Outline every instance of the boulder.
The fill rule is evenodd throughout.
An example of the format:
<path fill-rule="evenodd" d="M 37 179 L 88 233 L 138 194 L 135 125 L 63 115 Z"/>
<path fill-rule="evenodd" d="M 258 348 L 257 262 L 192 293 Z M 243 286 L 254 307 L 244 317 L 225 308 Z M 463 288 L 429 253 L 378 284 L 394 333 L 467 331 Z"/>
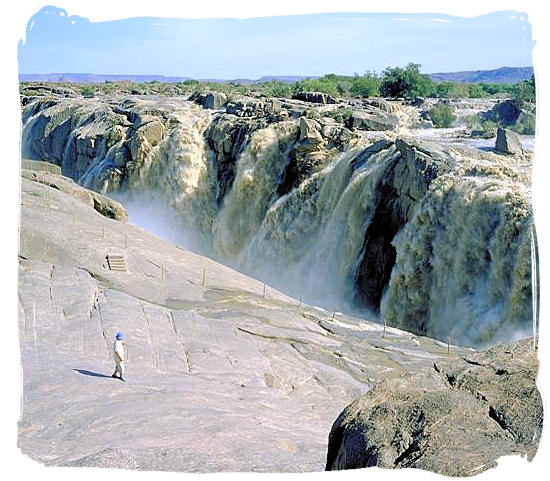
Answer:
<path fill-rule="evenodd" d="M 535 383 L 538 365 L 532 339 L 525 339 L 514 344 L 501 346 L 465 357 L 434 362 L 432 373 L 406 376 L 383 382 L 345 408 L 330 431 L 326 470 L 350 469 L 375 466 L 392 469 L 408 467 L 428 470 L 449 476 L 469 476 L 493 467 L 500 456 L 516 454 L 527 455 L 529 460 L 535 455 L 542 430 L 543 410 L 542 401 Z"/>
<path fill-rule="evenodd" d="M 320 132 L 321 127 L 320 127 L 319 123 L 314 120 L 302 117 L 300 119 L 300 140 L 307 143 L 312 144 L 319 144 L 323 142 L 323 138 Z"/>
<path fill-rule="evenodd" d="M 143 116 L 142 122 L 137 129 L 133 137 L 129 140 L 128 145 L 132 160 L 138 163 L 143 163 L 145 159 L 152 149 L 162 141 L 166 133 L 165 127 L 161 121 L 152 116 Z"/>
<path fill-rule="evenodd" d="M 496 151 L 508 154 L 522 154 L 522 146 L 520 136 L 514 132 L 506 129 L 499 128 L 497 131 L 497 135 L 496 139 L 495 148 Z"/>
<path fill-rule="evenodd" d="M 260 100 L 248 99 L 244 99 L 233 102 L 227 104 L 226 112 L 229 114 L 235 115 L 239 117 L 251 117 L 263 115 L 267 115 L 268 111 L 268 105 L 264 102 Z"/>
<path fill-rule="evenodd" d="M 374 131 L 380 131 L 395 130 L 399 121 L 397 117 L 387 113 L 375 107 L 369 106 L 361 110 L 353 111 L 351 115 L 346 119 L 345 126 L 351 130 L 355 129 L 359 130 Z"/>
<path fill-rule="evenodd" d="M 293 96 L 294 99 L 301 100 L 307 102 L 325 104 L 335 104 L 336 100 L 330 95 L 325 93 L 319 92 L 299 92 Z"/>
<path fill-rule="evenodd" d="M 501 101 L 494 105 L 492 109 L 484 113 L 483 117 L 487 119 L 497 121 L 504 125 L 514 125 L 518 120 L 522 112 L 520 108 L 514 100 L 508 100 Z"/>
<path fill-rule="evenodd" d="M 398 103 L 378 98 L 373 98 L 369 99 L 365 99 L 361 102 L 361 106 L 366 107 L 370 106 L 375 107 L 386 112 L 391 113 L 396 113 L 399 111 L 399 107 Z"/>
<path fill-rule="evenodd" d="M 202 104 L 204 108 L 217 110 L 223 108 L 223 107 L 227 101 L 227 96 L 223 93 L 218 92 L 214 92 L 206 95 Z"/>

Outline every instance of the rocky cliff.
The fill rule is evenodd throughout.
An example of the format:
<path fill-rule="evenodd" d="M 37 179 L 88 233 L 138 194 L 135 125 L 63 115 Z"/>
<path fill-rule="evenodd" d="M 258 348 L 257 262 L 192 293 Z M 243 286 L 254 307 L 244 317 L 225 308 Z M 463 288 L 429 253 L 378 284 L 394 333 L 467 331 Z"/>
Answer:
<path fill-rule="evenodd" d="M 530 153 L 508 156 L 416 141 L 409 132 L 415 109 L 378 99 L 335 103 L 315 103 L 316 99 L 294 100 L 234 97 L 211 94 L 187 99 L 164 97 L 107 97 L 102 99 L 38 98 L 28 102 L 23 111 L 23 156 L 47 160 L 60 166 L 64 174 L 98 192 L 133 200 L 130 217 L 146 204 L 162 206 L 156 216 L 177 227 L 184 245 L 269 282 L 290 294 L 330 308 L 338 308 L 386 321 L 414 332 L 475 346 L 490 344 L 523 335 L 531 328 L 533 298 L 530 283 L 535 256 L 530 199 Z"/>
<path fill-rule="evenodd" d="M 377 466 L 391 469 L 409 467 L 427 470 L 450 476 L 470 476 L 495 466 L 498 458 L 505 455 L 524 455 L 530 460 L 535 455 L 542 430 L 543 414 L 542 400 L 535 384 L 538 366 L 532 338 L 463 357 L 435 361 L 431 372 L 384 381 L 348 406 L 335 421 L 330 433 L 326 469 L 333 470 Z"/>

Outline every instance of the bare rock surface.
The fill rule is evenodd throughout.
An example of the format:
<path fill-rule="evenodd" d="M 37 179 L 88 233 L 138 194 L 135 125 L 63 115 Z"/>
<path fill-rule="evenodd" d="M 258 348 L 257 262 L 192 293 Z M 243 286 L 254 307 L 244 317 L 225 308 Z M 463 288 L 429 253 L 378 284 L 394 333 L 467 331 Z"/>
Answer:
<path fill-rule="evenodd" d="M 304 305 L 245 275 L 157 238 L 138 227 L 101 215 L 85 195 L 74 195 L 79 188 L 60 175 L 23 170 L 20 237 L 19 324 L 23 374 L 22 414 L 19 424 L 19 445 L 23 453 L 47 465 L 93 466 L 186 471 L 306 471 L 324 469 L 329 428 L 340 411 L 356 397 L 384 379 L 396 379 L 409 372 L 434 373 L 433 362 L 439 364 L 447 354 L 446 344 L 349 316 Z M 116 331 L 125 332 L 129 353 L 125 383 L 110 377 L 114 366 L 111 349 Z M 109 254 L 122 254 L 127 271 L 110 271 L 105 257 Z M 473 350 L 451 347 L 451 353 L 469 357 Z"/>
<path fill-rule="evenodd" d="M 467 356 L 434 362 L 432 371 L 385 381 L 356 400 L 340 414 L 330 433 L 326 470 L 348 469 L 375 466 L 390 468 L 410 467 L 428 470 L 451 476 L 467 476 L 476 474 L 496 465 L 499 456 L 516 454 L 525 455 L 530 459 L 535 455 L 542 430 L 543 410 L 541 398 L 535 383 L 538 364 L 532 340 L 526 339 L 510 345 L 505 345 Z"/>
<path fill-rule="evenodd" d="M 60 168 L 56 165 L 40 161 L 24 161 L 22 164 L 22 178 L 46 185 L 75 197 L 92 207 L 101 214 L 113 219 L 122 221 L 126 221 L 127 217 L 127 213 L 123 206 L 118 202 L 96 192 L 83 188 L 71 179 L 60 175 Z M 48 197 L 51 191 L 47 189 L 43 191 Z"/>

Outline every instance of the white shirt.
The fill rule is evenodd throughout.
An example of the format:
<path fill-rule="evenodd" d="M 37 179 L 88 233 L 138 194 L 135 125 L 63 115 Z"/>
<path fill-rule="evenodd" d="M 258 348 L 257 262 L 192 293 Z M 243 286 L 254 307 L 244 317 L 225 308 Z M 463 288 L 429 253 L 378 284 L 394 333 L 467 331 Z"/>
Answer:
<path fill-rule="evenodd" d="M 125 359 L 125 355 L 124 348 L 123 340 L 116 339 L 114 342 L 114 353 L 117 353 L 119 357 L 123 360 Z"/>

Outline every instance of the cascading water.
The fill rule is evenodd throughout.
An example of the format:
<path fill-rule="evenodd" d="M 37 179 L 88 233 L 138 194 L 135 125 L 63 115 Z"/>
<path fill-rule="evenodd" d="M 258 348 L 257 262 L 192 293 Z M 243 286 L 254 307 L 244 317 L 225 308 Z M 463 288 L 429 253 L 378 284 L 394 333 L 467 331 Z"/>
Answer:
<path fill-rule="evenodd" d="M 424 319 L 426 333 L 437 338 L 449 337 L 473 345 L 484 345 L 499 339 L 504 340 L 528 334 L 529 325 L 520 320 L 532 319 L 532 308 L 526 300 L 531 300 L 531 243 L 532 221 L 528 192 L 518 191 L 518 185 L 505 180 L 488 183 L 481 177 L 449 177 L 435 180 L 432 195 L 425 197 L 413 218 L 394 240 L 399 255 L 382 308 L 383 315 L 390 321 L 406 327 L 416 327 L 419 319 Z"/>
<path fill-rule="evenodd" d="M 345 309 L 386 319 L 390 324 L 424 334 L 477 346 L 511 338 L 531 327 L 531 214 L 528 187 L 529 165 L 514 167 L 495 156 L 468 160 L 406 141 L 383 141 L 373 144 L 366 137 L 335 149 L 336 140 L 326 138 L 334 129 L 312 121 L 302 122 L 292 119 L 258 122 L 206 110 L 186 100 L 125 100 L 121 106 L 96 102 L 35 102 L 24 111 L 23 156 L 52 161 L 62 166 L 64 172 L 87 186 L 118 197 L 127 206 L 131 220 L 163 236 L 262 279 L 291 294 L 327 308 Z M 289 165 L 293 172 L 310 172 L 289 181 Z M 279 189 L 282 181 L 292 188 Z M 229 132 L 240 121 L 238 132 Z M 214 123 L 220 114 L 225 122 Z"/>

